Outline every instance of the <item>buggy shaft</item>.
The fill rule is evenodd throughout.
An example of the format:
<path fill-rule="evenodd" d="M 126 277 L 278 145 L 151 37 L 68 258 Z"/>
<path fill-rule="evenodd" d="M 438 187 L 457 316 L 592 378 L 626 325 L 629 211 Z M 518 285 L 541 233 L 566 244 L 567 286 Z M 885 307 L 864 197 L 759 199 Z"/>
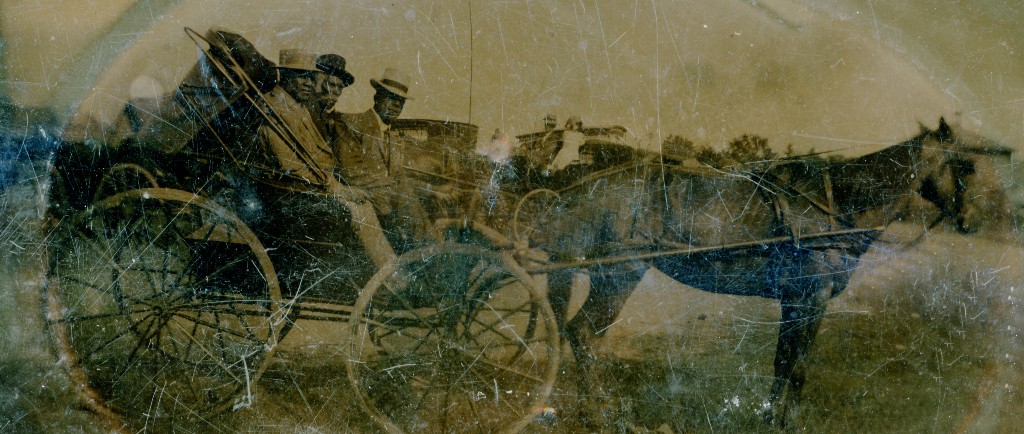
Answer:
<path fill-rule="evenodd" d="M 611 265 L 635 261 L 641 261 L 674 256 L 686 256 L 706 253 L 721 252 L 754 248 L 765 248 L 769 246 L 785 243 L 792 243 L 800 248 L 811 249 L 828 247 L 835 248 L 835 243 L 813 244 L 814 241 L 845 236 L 854 236 L 869 235 L 884 231 L 884 226 L 874 228 L 861 228 L 824 232 L 795 236 L 783 236 L 764 239 L 711 246 L 693 246 L 687 245 L 669 250 L 638 253 L 623 255 L 546 264 L 525 267 L 530 274 L 540 274 L 569 269 Z M 680 245 L 672 242 L 673 247 Z M 845 244 L 839 247 L 850 247 Z"/>

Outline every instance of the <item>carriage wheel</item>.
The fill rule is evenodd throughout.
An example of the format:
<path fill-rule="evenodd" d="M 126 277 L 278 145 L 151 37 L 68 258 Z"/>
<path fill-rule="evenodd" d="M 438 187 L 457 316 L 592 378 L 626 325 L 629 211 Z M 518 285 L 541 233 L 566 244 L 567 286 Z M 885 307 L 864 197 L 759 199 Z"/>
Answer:
<path fill-rule="evenodd" d="M 557 372 L 559 339 L 552 311 L 545 294 L 509 255 L 471 246 L 448 246 L 410 251 L 380 270 L 363 290 L 352 312 L 352 352 L 347 362 L 349 376 L 363 409 L 379 424 L 390 432 L 519 432 L 533 419 L 549 397 Z M 539 326 L 551 332 L 527 334 L 527 330 Z"/>
<path fill-rule="evenodd" d="M 561 197 L 557 192 L 547 189 L 536 189 L 529 192 L 518 201 L 513 216 L 513 231 L 518 241 L 527 242 L 539 234 L 542 226 L 550 219 L 546 218 L 555 210 Z"/>
<path fill-rule="evenodd" d="M 51 233 L 48 278 L 44 291 L 46 322 L 63 363 L 68 365 L 72 381 L 89 406 L 116 427 L 195 430 L 210 422 L 209 416 L 251 403 L 253 388 L 276 344 L 279 318 L 284 318 L 276 275 L 264 248 L 249 229 L 230 212 L 212 202 L 182 191 L 167 189 L 143 189 L 119 193 L 94 204 L 88 210 L 64 219 Z"/>
<path fill-rule="evenodd" d="M 159 187 L 158 183 L 154 175 L 148 170 L 138 164 L 130 163 L 121 163 L 113 165 L 102 178 L 93 197 L 94 202 L 117 193 L 138 189 Z"/>

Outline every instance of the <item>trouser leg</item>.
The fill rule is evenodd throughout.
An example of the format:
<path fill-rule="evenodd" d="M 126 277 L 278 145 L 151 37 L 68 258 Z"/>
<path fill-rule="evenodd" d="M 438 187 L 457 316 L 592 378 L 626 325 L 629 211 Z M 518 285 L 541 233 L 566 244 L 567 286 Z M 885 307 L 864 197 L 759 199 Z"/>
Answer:
<path fill-rule="evenodd" d="M 386 199 L 389 204 L 390 212 L 381 214 L 381 222 L 390 241 L 398 252 L 404 252 L 420 246 L 436 242 L 439 237 L 418 197 L 403 191 L 391 191 L 386 194 Z"/>
<path fill-rule="evenodd" d="M 386 236 L 378 219 L 372 204 L 361 204 L 350 202 L 345 202 L 345 206 L 349 209 L 352 217 L 351 223 L 354 231 L 376 268 L 380 269 L 389 261 L 396 257 L 394 249 Z"/>

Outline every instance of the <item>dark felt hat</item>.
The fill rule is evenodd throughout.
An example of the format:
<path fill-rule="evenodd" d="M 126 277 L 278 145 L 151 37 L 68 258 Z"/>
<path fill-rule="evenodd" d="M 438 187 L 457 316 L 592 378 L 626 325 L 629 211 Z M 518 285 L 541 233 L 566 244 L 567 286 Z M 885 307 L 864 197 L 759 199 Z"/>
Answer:
<path fill-rule="evenodd" d="M 342 79 L 344 86 L 348 86 L 354 83 L 355 77 L 346 70 L 346 60 L 342 56 L 335 54 L 323 54 L 316 58 L 315 64 L 316 68 L 325 73 Z"/>

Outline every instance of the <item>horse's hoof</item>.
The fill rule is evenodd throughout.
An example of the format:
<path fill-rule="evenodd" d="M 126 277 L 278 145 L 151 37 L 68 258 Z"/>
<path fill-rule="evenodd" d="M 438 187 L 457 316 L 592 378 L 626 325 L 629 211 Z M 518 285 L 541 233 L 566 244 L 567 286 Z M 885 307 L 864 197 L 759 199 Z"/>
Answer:
<path fill-rule="evenodd" d="M 764 423 L 770 425 L 774 424 L 777 418 L 774 413 L 774 407 L 768 402 L 763 402 L 760 408 L 756 410 L 761 417 Z"/>

